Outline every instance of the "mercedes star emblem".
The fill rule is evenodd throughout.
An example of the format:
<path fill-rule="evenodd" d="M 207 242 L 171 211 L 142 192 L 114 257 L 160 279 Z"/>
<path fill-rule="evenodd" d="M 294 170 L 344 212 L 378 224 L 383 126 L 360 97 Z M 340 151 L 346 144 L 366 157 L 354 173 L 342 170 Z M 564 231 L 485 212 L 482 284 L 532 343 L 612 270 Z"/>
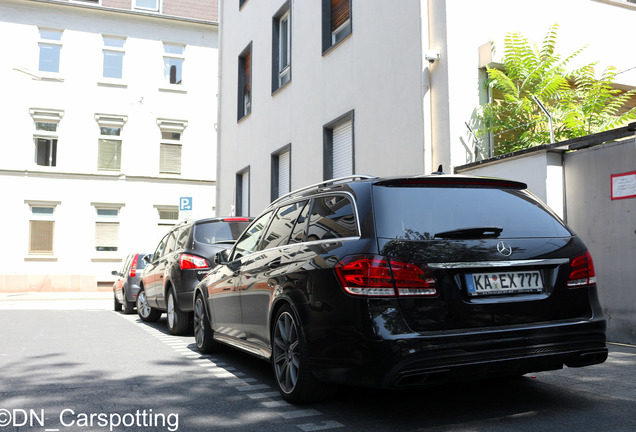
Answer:
<path fill-rule="evenodd" d="M 513 251 L 512 252 L 512 247 L 507 243 L 503 241 L 500 241 L 497 245 L 497 249 L 500 254 L 507 257 L 511 255 Z"/>

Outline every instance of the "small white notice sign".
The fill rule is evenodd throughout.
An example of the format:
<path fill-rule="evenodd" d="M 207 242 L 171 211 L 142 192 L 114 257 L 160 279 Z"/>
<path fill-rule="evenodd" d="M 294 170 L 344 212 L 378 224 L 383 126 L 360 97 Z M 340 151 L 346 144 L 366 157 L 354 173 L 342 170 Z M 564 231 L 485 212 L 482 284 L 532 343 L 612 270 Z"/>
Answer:
<path fill-rule="evenodd" d="M 620 174 L 615 174 L 611 176 L 611 181 L 612 192 L 611 200 L 632 198 L 636 198 L 636 171 Z"/>

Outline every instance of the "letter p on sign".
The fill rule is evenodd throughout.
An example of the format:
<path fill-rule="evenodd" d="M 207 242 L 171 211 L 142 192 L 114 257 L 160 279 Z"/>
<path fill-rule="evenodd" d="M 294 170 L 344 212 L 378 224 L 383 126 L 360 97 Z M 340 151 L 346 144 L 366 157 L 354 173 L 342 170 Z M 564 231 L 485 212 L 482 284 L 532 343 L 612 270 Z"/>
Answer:
<path fill-rule="evenodd" d="M 180 200 L 180 211 L 191 211 L 193 208 L 192 201 L 192 197 L 181 197 Z"/>

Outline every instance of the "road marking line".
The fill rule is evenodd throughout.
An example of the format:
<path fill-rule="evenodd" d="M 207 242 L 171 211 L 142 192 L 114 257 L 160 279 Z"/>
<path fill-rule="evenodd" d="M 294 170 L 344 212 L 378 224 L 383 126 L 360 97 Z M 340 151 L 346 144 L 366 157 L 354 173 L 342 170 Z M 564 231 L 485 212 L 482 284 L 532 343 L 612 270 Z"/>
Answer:
<path fill-rule="evenodd" d="M 314 431 L 325 430 L 344 427 L 344 425 L 338 422 L 334 421 L 325 421 L 327 422 L 317 423 L 319 424 L 311 423 L 300 425 L 297 426 L 305 432 L 310 432 Z"/>
<path fill-rule="evenodd" d="M 258 390 L 265 389 L 270 389 L 269 385 L 263 384 L 259 384 L 249 385 L 250 384 L 246 385 L 235 387 L 237 390 L 242 391 Z"/>
<path fill-rule="evenodd" d="M 282 412 L 277 412 L 277 414 L 286 419 L 291 419 L 305 417 L 323 415 L 322 413 L 316 410 L 312 409 L 306 410 L 297 410 Z"/>
<path fill-rule="evenodd" d="M 276 391 L 272 391 L 274 392 L 255 393 L 251 394 L 246 395 L 252 399 L 264 399 L 268 398 L 279 397 L 280 393 Z"/>

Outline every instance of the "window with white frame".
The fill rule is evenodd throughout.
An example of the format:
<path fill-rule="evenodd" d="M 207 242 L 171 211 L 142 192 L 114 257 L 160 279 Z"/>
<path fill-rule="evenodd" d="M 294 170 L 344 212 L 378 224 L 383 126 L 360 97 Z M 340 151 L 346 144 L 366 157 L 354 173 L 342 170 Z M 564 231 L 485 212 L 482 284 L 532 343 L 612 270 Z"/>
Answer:
<path fill-rule="evenodd" d="M 52 255 L 54 252 L 54 237 L 55 221 L 54 216 L 56 207 L 60 202 L 49 202 L 28 201 L 24 202 L 29 205 L 30 209 L 28 254 L 37 254 Z"/>
<path fill-rule="evenodd" d="M 274 17 L 273 22 L 272 59 L 272 93 L 287 84 L 291 79 L 291 14 L 289 2 L 287 2 Z"/>
<path fill-rule="evenodd" d="M 95 234 L 95 250 L 99 252 L 113 252 L 118 251 L 119 243 L 119 213 L 124 204 L 96 203 L 92 203 L 96 211 Z"/>
<path fill-rule="evenodd" d="M 330 50 L 334 46 L 338 44 L 352 33 L 351 4 L 353 0 L 322 0 L 322 25 L 323 53 Z"/>
<path fill-rule="evenodd" d="M 187 121 L 180 120 L 158 119 L 157 122 L 161 132 L 160 153 L 160 159 L 159 172 L 165 174 L 181 174 L 182 170 L 182 135 L 187 125 Z"/>
<path fill-rule="evenodd" d="M 95 116 L 99 127 L 98 152 L 98 170 L 111 171 L 121 171 L 122 145 L 121 131 L 124 125 L 127 120 L 127 116 L 117 116 L 98 114 Z"/>
<path fill-rule="evenodd" d="M 125 52 L 124 49 L 126 38 L 103 35 L 103 42 L 104 46 L 103 51 L 103 78 L 122 79 L 123 75 L 123 61 Z"/>
<path fill-rule="evenodd" d="M 159 11 L 160 4 L 160 0 L 133 0 L 134 9 L 137 9 L 151 11 Z"/>
<path fill-rule="evenodd" d="M 39 33 L 40 37 L 39 42 L 39 63 L 38 70 L 43 72 L 58 73 L 60 72 L 60 61 L 62 42 L 61 42 L 63 31 L 50 29 L 40 28 Z"/>
<path fill-rule="evenodd" d="M 30 113 L 35 125 L 35 130 L 33 135 L 35 148 L 34 157 L 34 161 L 37 165 L 42 166 L 55 167 L 57 164 L 57 150 L 58 140 L 57 131 L 58 125 L 63 115 L 63 111 L 57 110 L 35 109 L 30 109 Z"/>
<path fill-rule="evenodd" d="M 166 83 L 174 85 L 181 85 L 182 81 L 183 67 L 185 59 L 184 55 L 185 47 L 184 45 L 168 43 L 164 42 L 164 76 Z"/>

